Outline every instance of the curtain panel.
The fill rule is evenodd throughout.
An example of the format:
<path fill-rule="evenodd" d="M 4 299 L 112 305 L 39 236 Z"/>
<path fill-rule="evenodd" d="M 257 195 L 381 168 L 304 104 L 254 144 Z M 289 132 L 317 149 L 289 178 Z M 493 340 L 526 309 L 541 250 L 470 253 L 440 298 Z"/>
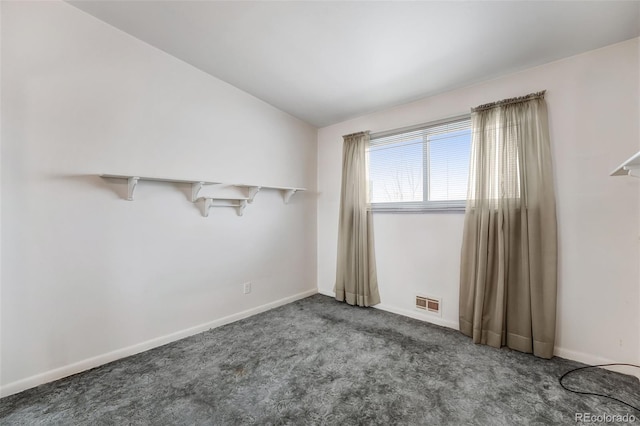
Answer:
<path fill-rule="evenodd" d="M 555 340 L 557 281 L 557 225 L 547 113 L 544 92 L 479 107 L 472 112 L 472 146 L 468 196 L 465 219 L 461 260 L 460 297 L 460 330 L 478 343 L 498 347 L 504 346 L 545 358 L 552 358 Z"/>
<path fill-rule="evenodd" d="M 373 221 L 368 202 L 368 170 L 367 151 L 370 139 L 368 131 L 344 136 L 342 180 L 339 219 L 336 283 L 334 289 L 336 299 L 352 305 L 365 306 L 370 306 L 380 303 L 377 279 L 374 244 Z"/>

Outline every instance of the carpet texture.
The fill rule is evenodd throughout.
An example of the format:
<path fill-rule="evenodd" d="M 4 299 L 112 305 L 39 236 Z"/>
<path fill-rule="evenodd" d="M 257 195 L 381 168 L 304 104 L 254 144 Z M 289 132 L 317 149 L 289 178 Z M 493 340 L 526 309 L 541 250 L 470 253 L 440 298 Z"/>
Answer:
<path fill-rule="evenodd" d="M 559 386 L 558 376 L 582 364 L 558 358 L 546 360 L 509 350 L 476 345 L 458 332 L 378 310 L 351 307 L 321 295 L 316 295 L 279 308 L 54 382 L 0 400 L 0 424 L 5 425 L 126 425 L 231 425 L 248 424 L 271 425 L 287 424 L 366 425 L 521 425 L 575 424 L 575 412 L 634 416 L 640 425 L 640 412 L 606 399 L 569 393 Z M 587 391 L 611 394 L 634 405 L 640 405 L 640 385 L 637 378 L 599 369 L 590 369 L 568 376 L 565 385 Z"/>

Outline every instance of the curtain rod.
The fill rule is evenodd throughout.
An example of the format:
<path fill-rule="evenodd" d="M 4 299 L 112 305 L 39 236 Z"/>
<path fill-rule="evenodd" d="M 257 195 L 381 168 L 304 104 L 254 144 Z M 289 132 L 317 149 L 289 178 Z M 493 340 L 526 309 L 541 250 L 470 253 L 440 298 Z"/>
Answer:
<path fill-rule="evenodd" d="M 343 138 L 358 136 L 364 135 L 369 133 L 371 131 L 367 130 L 366 131 L 362 131 L 349 134 L 345 135 L 343 135 Z"/>
<path fill-rule="evenodd" d="M 472 112 L 477 112 L 501 106 L 523 102 L 533 99 L 544 98 L 544 94 L 546 93 L 546 89 L 541 91 L 523 96 L 506 99 L 495 102 L 484 104 L 474 108 L 470 108 Z"/>

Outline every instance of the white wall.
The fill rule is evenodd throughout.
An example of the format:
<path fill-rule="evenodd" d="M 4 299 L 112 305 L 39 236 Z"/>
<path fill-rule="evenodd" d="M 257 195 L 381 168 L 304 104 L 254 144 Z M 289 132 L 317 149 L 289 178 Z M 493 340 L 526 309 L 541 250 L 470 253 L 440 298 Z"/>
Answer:
<path fill-rule="evenodd" d="M 2 171 L 1 382 L 4 395 L 189 334 L 207 327 L 316 291 L 316 129 L 62 2 L 2 2 Z M 279 192 L 260 192 L 241 218 L 231 209 L 218 209 L 205 219 L 196 205 L 189 203 L 189 186 L 140 182 L 133 202 L 124 200 L 127 186 L 96 177 L 102 173 L 127 173 L 310 188 L 285 205 Z M 253 293 L 242 295 L 242 282 L 253 281 Z"/>
<path fill-rule="evenodd" d="M 628 177 L 609 177 L 610 171 L 639 149 L 639 83 L 638 38 L 501 78 L 443 94 L 320 129 L 318 140 L 319 207 L 318 211 L 318 287 L 320 292 L 331 295 L 334 282 L 340 184 L 342 135 L 363 130 L 377 132 L 463 114 L 476 105 L 546 89 L 555 174 L 559 228 L 559 274 L 557 340 L 556 354 L 588 362 L 608 360 L 634 362 L 640 350 L 638 331 L 640 322 L 639 287 L 640 272 L 638 268 L 640 199 L 638 192 L 638 182 Z M 456 328 L 458 323 L 458 280 L 463 214 L 375 214 L 376 245 L 382 307 Z M 440 319 L 418 313 L 413 306 L 416 292 L 443 298 L 443 315 Z"/>
<path fill-rule="evenodd" d="M 640 95 L 636 100 L 638 104 L 638 114 L 637 121 L 639 130 L 638 133 L 638 146 L 640 149 Z M 640 71 L 640 43 L 638 43 L 637 45 L 638 67 Z M 640 365 L 640 342 L 638 348 L 637 365 Z M 638 287 L 639 305 L 640 307 L 640 271 L 639 273 L 639 282 Z M 640 72 L 638 72 L 638 85 L 640 88 Z M 640 270 L 640 249 L 639 252 L 638 263 L 638 267 Z M 637 330 L 639 337 L 639 343 L 640 341 L 640 326 L 638 326 Z M 640 180 L 638 180 L 638 191 L 640 195 L 640 181 Z M 640 213 L 637 218 L 640 222 Z M 640 235 L 638 238 L 640 245 Z M 640 204 L 640 196 L 638 198 Z M 640 17 L 640 10 L 639 15 Z M 640 206 L 639 209 L 640 212 Z"/>

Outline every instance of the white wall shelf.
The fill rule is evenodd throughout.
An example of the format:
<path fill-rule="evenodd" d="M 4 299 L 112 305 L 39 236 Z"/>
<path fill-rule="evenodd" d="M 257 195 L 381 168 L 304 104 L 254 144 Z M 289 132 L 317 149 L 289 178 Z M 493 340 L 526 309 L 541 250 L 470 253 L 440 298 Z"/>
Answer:
<path fill-rule="evenodd" d="M 297 191 L 305 191 L 305 188 L 268 186 L 249 184 L 227 184 L 220 182 L 216 182 L 200 180 L 193 180 L 169 178 L 130 175 L 102 174 L 101 177 L 108 179 L 123 179 L 128 181 L 128 187 L 127 200 L 133 201 L 135 190 L 139 181 L 150 181 L 174 183 L 187 184 L 191 185 L 191 202 L 203 201 L 203 216 L 208 217 L 211 208 L 218 207 L 232 207 L 236 209 L 238 216 L 242 216 L 247 203 L 253 203 L 255 197 L 258 192 L 264 189 L 281 191 L 285 205 Z M 219 196 L 210 196 L 200 197 L 200 190 L 207 185 L 231 186 L 245 189 L 247 197 Z"/>
<path fill-rule="evenodd" d="M 247 198 L 249 203 L 253 202 L 256 195 L 261 189 L 277 190 L 281 192 L 283 196 L 284 203 L 287 204 L 292 196 L 299 191 L 305 191 L 305 188 L 287 187 L 263 186 L 247 184 L 233 184 L 237 187 L 246 188 L 248 193 Z"/>
<path fill-rule="evenodd" d="M 620 176 L 627 175 L 635 177 L 640 179 L 640 151 L 634 155 L 624 162 L 618 167 L 609 175 L 613 176 Z"/>
<path fill-rule="evenodd" d="M 191 184 L 192 189 L 191 200 L 193 203 L 197 200 L 200 191 L 204 185 L 213 185 L 220 184 L 220 182 L 214 182 L 199 180 L 190 180 L 169 178 L 155 177 L 140 176 L 124 175 L 102 174 L 101 177 L 115 179 L 126 179 L 128 182 L 128 193 L 127 200 L 133 201 L 135 189 L 139 181 L 143 180 L 150 181 L 174 183 Z"/>

